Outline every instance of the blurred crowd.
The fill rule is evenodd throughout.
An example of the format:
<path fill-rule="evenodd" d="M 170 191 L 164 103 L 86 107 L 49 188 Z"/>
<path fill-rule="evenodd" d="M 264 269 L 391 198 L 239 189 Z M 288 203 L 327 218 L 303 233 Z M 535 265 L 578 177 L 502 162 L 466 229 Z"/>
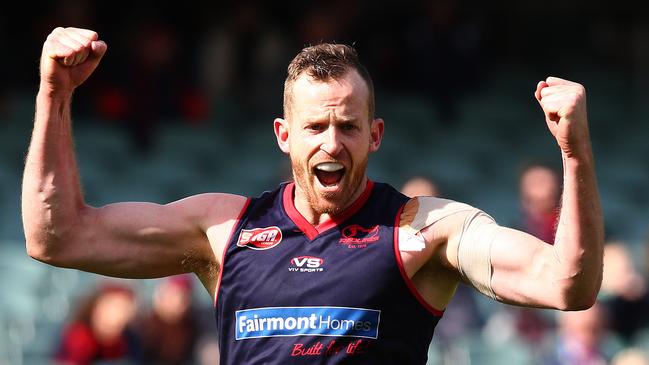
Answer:
<path fill-rule="evenodd" d="M 190 124 L 204 123 L 222 108 L 240 107 L 251 115 L 261 113 L 271 116 L 281 115 L 283 82 L 290 59 L 304 46 L 325 41 L 345 42 L 356 46 L 375 80 L 378 90 L 406 89 L 424 95 L 437 105 L 444 122 L 452 123 L 457 95 L 476 87 L 490 60 L 487 39 L 490 33 L 489 26 L 475 10 L 461 7 L 462 1 L 414 2 L 409 8 L 387 3 L 387 8 L 373 2 L 360 0 L 268 3 L 255 0 L 240 1 L 216 5 L 210 2 L 166 3 L 146 1 L 126 5 L 94 3 L 82 0 L 61 0 L 32 15 L 28 34 L 21 34 L 17 40 L 11 32 L 0 32 L 0 42 L 12 44 L 36 60 L 45 37 L 55 26 L 73 26 L 95 29 L 110 47 L 98 72 L 89 79 L 75 99 L 76 116 L 123 124 L 130 130 L 134 148 L 146 154 L 155 146 L 156 126 L 171 119 Z M 0 90 L 0 96 L 20 88 L 34 93 L 38 75 L 35 62 L 3 58 L 0 62 L 17 72 L 11 72 Z M 6 29 L 11 31 L 19 20 L 3 14 Z"/>
<path fill-rule="evenodd" d="M 157 364 L 164 365 L 201 364 L 218 364 L 218 345 L 216 341 L 211 307 L 200 306 L 194 298 L 194 278 L 188 275 L 180 275 L 162 279 L 156 287 L 151 298 L 145 298 L 124 281 L 108 280 L 98 286 L 78 303 L 70 318 L 61 329 L 60 338 L 53 349 L 53 364 L 66 365 L 99 364 Z"/>
<path fill-rule="evenodd" d="M 73 26 L 95 29 L 110 47 L 99 69 L 75 97 L 75 116 L 121 124 L 130 132 L 134 149 L 146 154 L 155 146 L 157 125 L 172 120 L 192 125 L 208 122 L 223 109 L 238 107 L 246 113 L 271 117 L 281 114 L 283 81 L 288 61 L 304 46 L 324 41 L 344 42 L 355 45 L 374 79 L 378 96 L 395 92 L 405 92 L 428 99 L 438 113 L 437 122 L 441 128 L 454 125 L 458 103 L 464 95 L 478 90 L 494 69 L 519 65 L 543 76 L 550 72 L 568 72 L 561 59 L 538 51 L 551 42 L 554 52 L 570 52 L 571 62 L 579 64 L 583 58 L 591 65 L 613 65 L 629 72 L 621 74 L 633 83 L 646 81 L 646 68 L 640 67 L 649 57 L 643 45 L 648 37 L 642 16 L 621 9 L 614 18 L 602 7 L 544 2 L 543 6 L 513 2 L 483 3 L 464 0 L 411 1 L 407 7 L 396 1 L 377 2 L 364 0 L 292 1 L 270 3 L 254 0 L 220 3 L 206 2 L 170 3 L 147 1 L 128 3 L 99 3 L 82 0 L 59 0 L 36 8 L 20 3 L 13 12 L 0 12 L 0 41 L 14 56 L 0 58 L 0 69 L 5 73 L 0 90 L 0 112 L 16 91 L 33 95 L 38 83 L 37 61 L 44 38 L 55 26 Z M 574 9 L 582 11 L 591 21 L 573 16 Z M 563 27 L 568 22 L 573 23 L 570 29 Z M 219 119 L 224 124 L 237 122 Z"/>

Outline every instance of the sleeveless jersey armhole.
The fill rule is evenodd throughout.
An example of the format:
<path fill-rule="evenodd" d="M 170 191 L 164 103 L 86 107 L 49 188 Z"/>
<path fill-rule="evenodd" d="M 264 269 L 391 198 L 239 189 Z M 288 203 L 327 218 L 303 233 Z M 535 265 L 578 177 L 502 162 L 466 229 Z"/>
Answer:
<path fill-rule="evenodd" d="M 219 273 L 216 286 L 215 291 L 213 306 L 215 309 L 217 304 L 221 282 L 223 271 L 224 271 L 226 255 L 234 234 L 237 230 L 243 216 L 247 210 L 250 204 L 252 199 L 248 197 L 244 205 L 240 211 L 238 215 L 234 224 L 231 229 L 221 255 L 221 260 L 219 269 Z"/>
<path fill-rule="evenodd" d="M 408 276 L 405 269 L 399 247 L 399 229 L 401 216 L 405 203 L 398 211 L 395 220 L 393 241 L 395 260 L 402 278 L 405 284 L 411 293 L 420 304 L 429 312 L 436 317 L 441 317 L 445 311 L 434 308 L 429 304 L 428 304 L 416 288 L 412 280 Z"/>

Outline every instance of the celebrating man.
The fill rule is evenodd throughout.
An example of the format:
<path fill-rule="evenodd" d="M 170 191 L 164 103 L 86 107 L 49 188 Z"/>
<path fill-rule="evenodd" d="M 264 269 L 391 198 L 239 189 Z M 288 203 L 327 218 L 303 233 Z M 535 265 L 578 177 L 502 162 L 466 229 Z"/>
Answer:
<path fill-rule="evenodd" d="M 200 194 L 164 205 L 136 202 L 110 204 L 99 208 L 87 205 L 83 198 L 73 148 L 70 105 L 73 91 L 93 72 L 108 47 L 93 31 L 75 28 L 56 28 L 44 43 L 40 67 L 41 76 L 33 134 L 26 162 L 23 185 L 23 219 L 29 256 L 50 264 L 118 277 L 147 278 L 194 272 L 214 299 L 221 355 L 223 364 L 348 363 L 387 364 L 424 364 L 435 326 L 461 280 L 500 302 L 526 306 L 572 310 L 590 308 L 598 292 L 602 273 L 603 226 L 587 122 L 585 89 L 579 84 L 553 77 L 539 82 L 534 93 L 545 115 L 547 126 L 560 147 L 564 168 L 563 201 L 554 246 L 527 234 L 497 225 L 489 215 L 467 204 L 431 197 L 408 198 L 387 185 L 369 180 L 365 173 L 369 155 L 379 149 L 384 130 L 384 120 L 374 117 L 374 94 L 371 78 L 350 46 L 326 43 L 303 49 L 290 63 L 284 91 L 284 117 L 273 120 L 278 147 L 291 158 L 294 181 L 256 198 L 217 193 Z"/>

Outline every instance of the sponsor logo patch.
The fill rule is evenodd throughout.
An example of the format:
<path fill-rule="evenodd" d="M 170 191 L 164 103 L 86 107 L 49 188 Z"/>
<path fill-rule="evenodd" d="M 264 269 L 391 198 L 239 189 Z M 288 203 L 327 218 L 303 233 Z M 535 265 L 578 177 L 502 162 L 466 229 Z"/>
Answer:
<path fill-rule="evenodd" d="M 369 228 L 365 228 L 359 225 L 355 224 L 356 225 L 349 225 L 342 229 L 341 233 L 342 237 L 339 242 L 343 244 L 347 244 L 351 248 L 359 248 L 366 247 L 368 243 L 372 243 L 379 240 L 379 226 L 377 225 Z"/>
<path fill-rule="evenodd" d="M 289 272 L 320 272 L 324 271 L 323 264 L 324 266 L 324 260 L 320 258 L 312 256 L 301 256 L 292 258 L 290 262 L 290 266 L 288 269 Z"/>
<path fill-rule="evenodd" d="M 369 338 L 376 339 L 378 335 L 378 331 L 381 311 L 377 310 L 345 307 L 271 307 L 267 308 L 258 308 L 236 311 L 236 317 L 235 340 L 241 340 L 266 337 L 321 336 Z"/>
<path fill-rule="evenodd" d="M 282 233 L 280 229 L 274 225 L 270 227 L 263 228 L 245 229 L 241 230 L 238 240 L 237 246 L 242 247 L 246 247 L 257 250 L 266 250 L 276 246 L 282 241 Z"/>

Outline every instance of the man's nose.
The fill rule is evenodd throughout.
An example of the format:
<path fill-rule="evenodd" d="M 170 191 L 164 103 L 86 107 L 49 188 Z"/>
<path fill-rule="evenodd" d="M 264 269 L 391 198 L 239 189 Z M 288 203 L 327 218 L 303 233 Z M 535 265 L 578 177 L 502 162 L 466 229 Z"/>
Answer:
<path fill-rule="evenodd" d="M 324 140 L 323 141 L 320 148 L 322 150 L 331 156 L 335 156 L 339 154 L 343 147 L 341 137 L 342 137 L 340 131 L 334 126 L 330 126 L 327 130 L 323 135 Z"/>

